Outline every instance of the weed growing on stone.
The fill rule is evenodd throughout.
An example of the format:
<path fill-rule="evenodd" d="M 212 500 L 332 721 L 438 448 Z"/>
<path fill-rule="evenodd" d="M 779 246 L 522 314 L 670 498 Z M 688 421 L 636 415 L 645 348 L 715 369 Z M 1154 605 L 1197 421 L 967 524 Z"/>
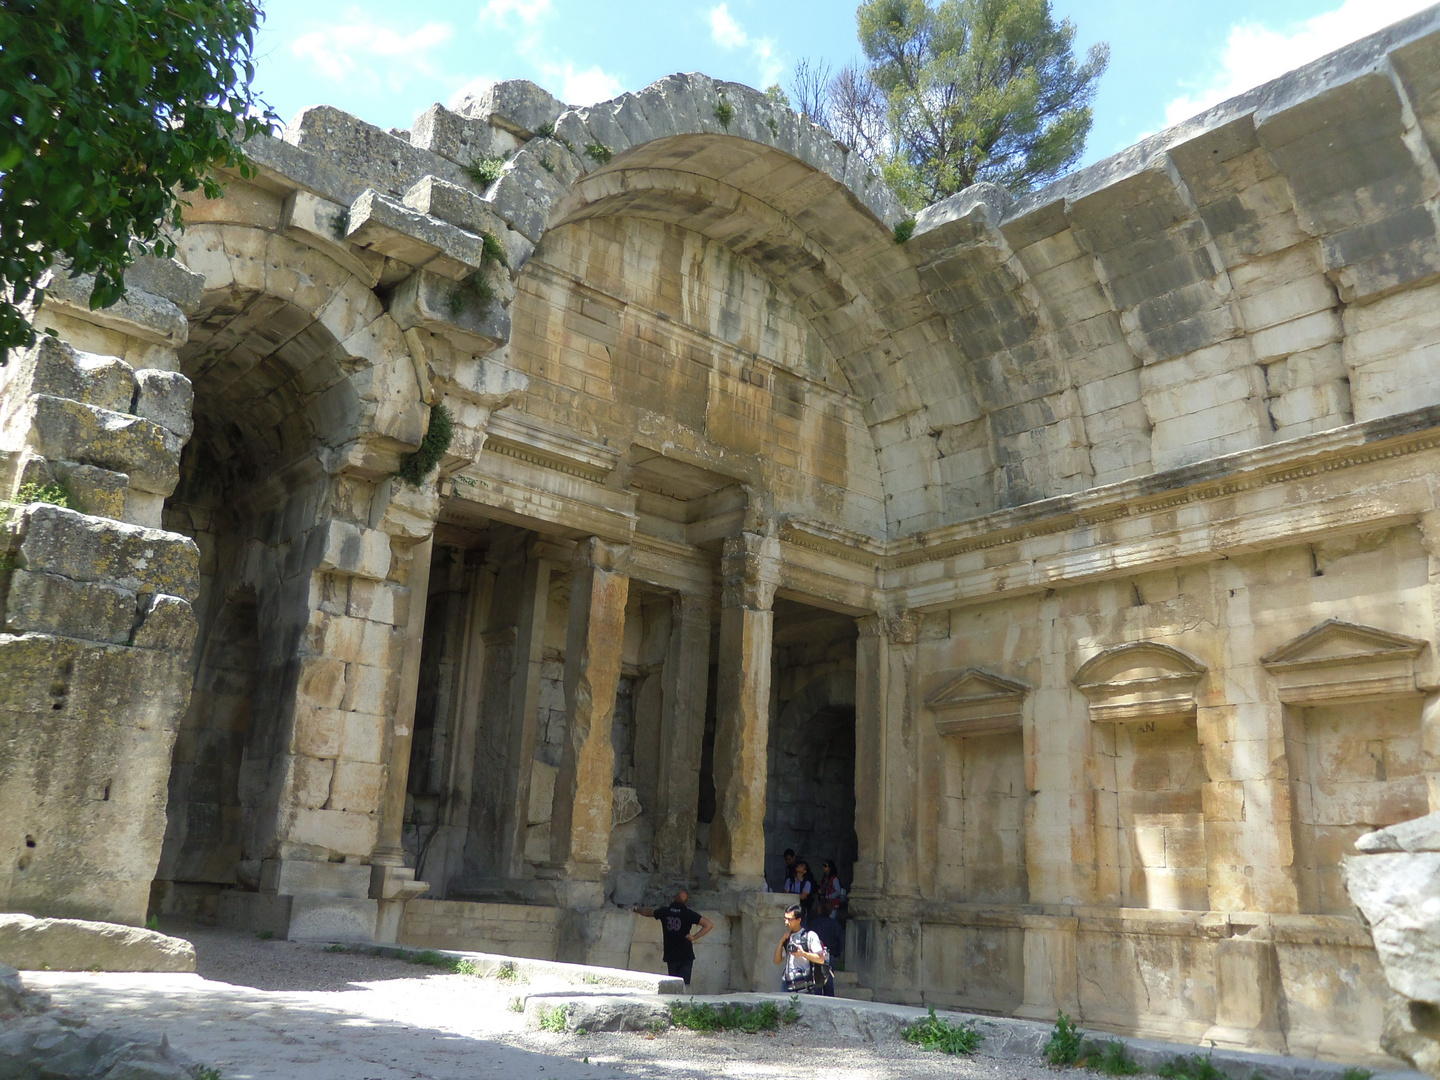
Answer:
<path fill-rule="evenodd" d="M 646 1029 L 651 1036 L 658 1036 L 664 1032 L 669 1025 L 664 1019 L 658 1018 L 646 1025 Z"/>
<path fill-rule="evenodd" d="M 541 1007 L 539 1011 L 539 1024 L 540 1030 L 553 1033 L 564 1033 L 568 1014 L 568 1005 L 559 1005 L 552 1007 Z"/>
<path fill-rule="evenodd" d="M 783 1023 L 794 1023 L 788 1016 L 792 1010 L 798 1020 L 798 1010 L 793 1003 L 784 1016 L 774 1002 L 768 1001 L 755 1005 L 728 1003 L 718 1006 L 708 1003 L 692 1003 L 677 1002 L 670 1004 L 671 1020 L 674 1026 L 702 1032 L 712 1032 L 736 1030 L 751 1034 L 779 1029 Z"/>
<path fill-rule="evenodd" d="M 1209 1055 L 1203 1057 L 1196 1055 L 1187 1057 L 1182 1055 L 1176 1057 L 1169 1063 L 1158 1068 L 1156 1073 L 1165 1080 L 1225 1080 L 1223 1073 L 1215 1067 Z"/>
<path fill-rule="evenodd" d="M 1136 1075 L 1142 1071 L 1139 1065 L 1130 1057 L 1124 1044 L 1118 1040 L 1109 1040 L 1098 1046 L 1087 1040 L 1077 1065 L 1102 1072 L 1109 1076 L 1115 1077 Z"/>
<path fill-rule="evenodd" d="M 974 1054 L 983 1040 L 983 1034 L 966 1024 L 955 1024 L 937 1017 L 935 1009 L 930 1007 L 927 1018 L 907 1025 L 901 1029 L 902 1038 L 923 1048 L 953 1054 L 965 1055 Z"/>
<path fill-rule="evenodd" d="M 462 959 L 456 962 L 454 970 L 456 974 L 466 975 L 473 977 L 479 977 L 483 974 L 475 961 L 468 959 Z"/>
<path fill-rule="evenodd" d="M 1370 1070 L 1353 1066 L 1346 1069 L 1342 1074 L 1342 1080 L 1372 1080 L 1374 1073 Z"/>
<path fill-rule="evenodd" d="M 539 164 L 548 172 L 552 174 L 555 172 L 556 164 L 544 157 L 539 157 Z"/>
<path fill-rule="evenodd" d="M 588 972 L 583 975 L 583 982 L 587 984 L 599 984 L 600 980 L 598 976 Z"/>
<path fill-rule="evenodd" d="M 1056 1024 L 1042 1052 L 1043 1057 L 1047 1063 L 1058 1066 L 1073 1065 L 1080 1055 L 1084 1039 L 1075 1023 L 1063 1011 L 1058 1014 Z"/>
<path fill-rule="evenodd" d="M 503 247 L 498 239 L 492 234 L 487 232 L 482 235 L 483 249 L 481 262 L 494 263 L 508 268 L 508 260 Z"/>
<path fill-rule="evenodd" d="M 778 138 L 779 132 L 778 122 L 772 117 L 766 118 L 766 124 L 773 136 L 771 137 Z"/>
<path fill-rule="evenodd" d="M 147 919 L 145 923 L 145 929 L 158 932 L 159 928 L 158 919 L 158 915 L 151 914 Z"/>
<path fill-rule="evenodd" d="M 465 169 L 468 176 L 478 187 L 487 188 L 501 177 L 505 163 L 505 157 L 489 157 L 472 161 Z"/>
<path fill-rule="evenodd" d="M 201 1065 L 196 1067 L 193 1073 L 194 1080 L 221 1080 L 221 1074 L 219 1070 L 213 1067 Z"/>
<path fill-rule="evenodd" d="M 904 244 L 912 237 L 916 224 L 915 218 L 909 218 L 896 224 L 893 231 L 894 239 L 897 244 Z"/>
<path fill-rule="evenodd" d="M 613 157 L 613 151 L 608 147 L 597 141 L 593 141 L 585 147 L 586 153 L 594 160 L 602 165 L 610 163 Z"/>
<path fill-rule="evenodd" d="M 337 241 L 345 242 L 348 236 L 350 214 L 348 209 L 344 209 L 334 215 L 330 223 L 332 233 Z"/>
<path fill-rule="evenodd" d="M 551 122 L 542 125 L 535 130 L 534 135 L 538 138 L 554 138 L 555 134 L 555 124 Z"/>
<path fill-rule="evenodd" d="M 332 944 L 325 947 L 324 952 L 329 953 L 346 953 L 350 951 L 345 945 L 339 944 Z"/>
<path fill-rule="evenodd" d="M 496 296 L 494 287 L 481 269 L 474 272 L 456 284 L 450 293 L 447 303 L 451 317 L 458 317 L 473 306 L 481 317 L 487 313 Z"/>
<path fill-rule="evenodd" d="M 516 981 L 519 977 L 518 969 L 514 962 L 508 960 L 501 963 L 495 970 L 493 974 L 496 979 L 503 981 Z"/>
<path fill-rule="evenodd" d="M 715 118 L 727 132 L 734 115 L 734 109 L 722 94 L 719 102 L 713 110 Z"/>
<path fill-rule="evenodd" d="M 406 459 L 396 474 L 399 479 L 412 486 L 420 486 L 429 472 L 437 466 L 452 442 L 453 436 L 453 418 L 443 403 L 437 403 L 432 407 L 426 431 L 419 448 Z"/>
<path fill-rule="evenodd" d="M 63 483 L 55 484 L 47 484 L 25 483 L 20 486 L 12 501 L 17 504 L 44 503 L 56 505 L 63 508 L 72 508 L 72 495 Z"/>
<path fill-rule="evenodd" d="M 257 933 L 257 938 L 262 941 L 271 940 L 276 936 L 273 930 L 262 930 Z"/>
<path fill-rule="evenodd" d="M 509 1010 L 516 1013 L 523 1013 L 525 1008 L 525 1000 L 521 997 L 514 997 L 509 1000 L 508 1005 Z"/>

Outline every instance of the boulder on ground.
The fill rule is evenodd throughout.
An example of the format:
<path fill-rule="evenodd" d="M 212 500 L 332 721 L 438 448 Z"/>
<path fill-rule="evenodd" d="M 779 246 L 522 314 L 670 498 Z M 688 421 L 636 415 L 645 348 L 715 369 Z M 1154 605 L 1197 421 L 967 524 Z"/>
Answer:
<path fill-rule="evenodd" d="M 0 914 L 0 964 L 23 970 L 150 972 L 195 972 L 194 946 L 188 941 L 141 928 L 110 923 L 68 919 L 41 919 L 21 914 Z"/>

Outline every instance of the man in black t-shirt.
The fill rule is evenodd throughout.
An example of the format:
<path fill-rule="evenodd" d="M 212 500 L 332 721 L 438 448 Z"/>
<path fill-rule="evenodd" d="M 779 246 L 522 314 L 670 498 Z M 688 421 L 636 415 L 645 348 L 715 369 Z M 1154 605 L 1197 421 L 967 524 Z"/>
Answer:
<path fill-rule="evenodd" d="M 656 909 L 632 908 L 633 912 L 647 918 L 655 918 L 661 922 L 663 942 L 663 956 L 669 975 L 681 977 L 687 985 L 690 983 L 695 955 L 693 945 L 713 929 L 713 924 L 702 915 L 688 907 L 688 893 L 682 889 L 676 893 L 670 905 Z M 692 937 L 689 930 L 698 925 L 701 930 Z"/>

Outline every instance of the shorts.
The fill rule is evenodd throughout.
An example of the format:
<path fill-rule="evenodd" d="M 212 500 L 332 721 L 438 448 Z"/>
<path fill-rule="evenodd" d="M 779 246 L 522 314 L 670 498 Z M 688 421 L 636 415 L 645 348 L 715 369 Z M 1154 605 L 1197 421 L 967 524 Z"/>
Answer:
<path fill-rule="evenodd" d="M 683 961 L 666 961 L 668 973 L 671 977 L 681 977 L 687 986 L 691 982 L 694 958 Z"/>

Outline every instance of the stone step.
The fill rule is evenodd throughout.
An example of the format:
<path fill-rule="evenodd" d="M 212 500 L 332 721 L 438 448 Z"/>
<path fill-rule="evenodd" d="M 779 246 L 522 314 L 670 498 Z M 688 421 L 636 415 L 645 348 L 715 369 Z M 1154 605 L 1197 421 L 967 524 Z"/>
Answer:
<path fill-rule="evenodd" d="M 847 971 L 842 971 L 838 970 L 834 972 L 834 978 L 836 986 L 856 986 L 860 983 L 858 973 Z"/>
<path fill-rule="evenodd" d="M 874 990 L 856 985 L 843 986 L 837 981 L 835 988 L 835 997 L 852 1000 L 867 1001 L 874 1001 Z"/>

